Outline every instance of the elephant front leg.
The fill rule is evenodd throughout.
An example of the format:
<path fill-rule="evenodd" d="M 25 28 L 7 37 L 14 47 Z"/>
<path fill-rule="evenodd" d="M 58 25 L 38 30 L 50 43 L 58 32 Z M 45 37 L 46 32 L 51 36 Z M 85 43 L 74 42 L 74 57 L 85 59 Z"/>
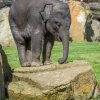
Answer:
<path fill-rule="evenodd" d="M 32 57 L 31 44 L 31 39 L 28 39 L 26 42 L 26 54 L 27 60 L 30 64 L 31 66 L 32 61 Z"/>
<path fill-rule="evenodd" d="M 38 34 L 34 34 L 32 37 L 32 41 L 31 39 L 32 43 L 31 42 L 32 46 L 32 61 L 31 66 L 35 67 L 43 65 L 42 64 L 40 61 L 40 57 L 42 49 L 42 36 L 39 32 Z"/>
<path fill-rule="evenodd" d="M 52 64 L 54 63 L 50 60 L 51 54 L 51 53 L 54 43 L 54 36 L 48 33 L 49 34 L 46 34 L 43 47 L 43 64 L 46 65 Z"/>

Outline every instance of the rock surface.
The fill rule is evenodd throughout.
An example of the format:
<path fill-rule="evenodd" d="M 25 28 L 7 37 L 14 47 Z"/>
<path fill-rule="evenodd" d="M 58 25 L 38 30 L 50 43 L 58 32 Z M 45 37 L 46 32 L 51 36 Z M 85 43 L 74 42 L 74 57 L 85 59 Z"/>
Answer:
<path fill-rule="evenodd" d="M 89 3 L 89 5 L 91 10 L 91 13 L 90 16 L 88 17 L 89 20 L 88 19 L 86 24 L 86 31 L 85 34 L 86 34 L 86 39 L 87 41 L 100 41 L 100 2 L 99 3 Z M 90 21 L 89 20 L 90 20 Z"/>
<path fill-rule="evenodd" d="M 75 61 L 67 64 L 59 65 L 51 65 L 39 67 L 34 67 L 22 68 L 22 67 L 15 69 L 13 74 L 12 81 L 13 82 L 9 83 L 8 88 L 9 99 L 12 100 L 87 100 L 97 98 L 99 95 L 99 91 L 98 87 L 97 82 L 93 73 L 93 71 L 91 67 L 87 62 L 83 61 Z"/>
<path fill-rule="evenodd" d="M 0 55 L 0 100 L 5 100 L 5 93 L 4 82 L 4 78 L 2 65 L 2 61 L 1 52 Z"/>
<path fill-rule="evenodd" d="M 87 19 L 88 15 L 90 14 L 90 10 L 88 5 L 84 3 L 84 4 L 80 2 L 75 1 L 71 1 L 67 4 L 69 4 L 71 16 L 71 26 L 70 31 L 71 35 L 70 36 L 72 41 L 77 41 L 75 42 L 84 41 L 85 30 L 85 26 Z"/>
<path fill-rule="evenodd" d="M 85 32 L 86 36 L 86 40 L 91 42 L 92 41 L 100 41 L 100 21 L 99 21 L 95 19 L 91 19 L 91 22 L 87 22 L 86 27 L 86 34 Z"/>
<path fill-rule="evenodd" d="M 10 29 L 8 20 L 8 16 L 9 8 L 8 7 L 6 8 L 0 9 L 0 44 L 7 46 L 14 45 L 14 41 L 12 37 L 12 35 Z"/>

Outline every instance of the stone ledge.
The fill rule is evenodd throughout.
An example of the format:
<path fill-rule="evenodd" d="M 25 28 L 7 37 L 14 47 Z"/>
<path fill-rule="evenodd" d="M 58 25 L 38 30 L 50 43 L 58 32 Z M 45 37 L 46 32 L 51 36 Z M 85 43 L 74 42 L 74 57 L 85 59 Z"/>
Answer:
<path fill-rule="evenodd" d="M 97 81 L 96 82 L 95 76 L 93 73 L 92 67 L 86 62 L 84 61 L 75 61 L 70 63 L 61 65 L 55 65 L 50 68 L 50 66 L 48 67 L 44 66 L 42 67 L 38 67 L 34 68 L 34 67 L 25 68 L 21 68 L 15 69 L 15 71 L 13 74 L 12 82 L 8 85 L 8 93 L 11 99 L 16 100 L 23 100 L 24 97 L 24 100 L 87 100 L 91 99 L 96 100 L 100 100 L 98 99 L 94 99 L 96 98 L 100 95 L 99 92 Z M 27 72 L 26 69 L 29 69 Z M 23 71 L 21 70 L 24 69 Z M 49 71 L 48 69 L 49 67 Z M 35 72 L 34 70 L 35 68 Z"/>
<path fill-rule="evenodd" d="M 28 82 L 34 85 L 35 84 L 36 84 L 43 89 L 49 89 L 54 88 L 58 86 L 60 86 L 64 84 L 68 84 L 70 82 L 77 76 L 82 73 L 88 72 L 92 69 L 91 68 L 88 64 L 83 64 L 86 66 L 81 65 L 83 66 L 78 65 L 79 63 L 80 62 L 76 62 L 76 64 L 75 63 L 74 61 L 74 65 L 76 65 L 77 65 L 77 66 L 66 67 L 63 65 L 60 66 L 64 66 L 63 69 L 53 70 L 55 71 L 49 71 L 34 73 L 26 73 L 28 74 L 24 73 L 13 73 L 13 79 L 14 81 L 19 80 L 23 80 Z"/>
<path fill-rule="evenodd" d="M 14 73 L 33 73 L 45 71 L 52 71 L 65 68 L 71 67 L 75 67 L 84 66 L 88 64 L 89 65 L 88 63 L 83 60 L 79 61 L 78 62 L 77 60 L 66 64 L 58 64 L 46 65 L 39 67 L 21 67 L 14 69 Z"/>
<path fill-rule="evenodd" d="M 12 98 L 12 100 L 30 100 L 31 98 L 34 99 L 34 98 L 42 95 L 42 91 L 39 89 L 35 87 L 33 87 L 27 83 L 23 81 L 13 82 L 9 84 L 8 89 L 9 91 L 10 100 Z M 12 94 L 13 94 L 13 95 Z M 27 97 L 28 96 L 28 97 Z M 15 99 L 16 98 L 16 99 Z M 29 99 L 30 98 L 30 99 Z"/>

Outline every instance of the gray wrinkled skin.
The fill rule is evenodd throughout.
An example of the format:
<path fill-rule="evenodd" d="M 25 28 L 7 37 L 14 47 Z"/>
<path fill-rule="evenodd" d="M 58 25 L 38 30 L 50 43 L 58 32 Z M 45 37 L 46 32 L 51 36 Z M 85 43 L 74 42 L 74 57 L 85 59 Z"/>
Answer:
<path fill-rule="evenodd" d="M 16 0 L 12 5 L 9 14 L 9 21 L 11 29 L 15 42 L 17 46 L 19 56 L 20 60 L 22 66 L 41 66 L 42 64 L 40 61 L 40 57 L 41 53 L 42 52 L 43 60 L 42 59 L 43 64 L 53 64 L 52 63 L 50 59 L 52 49 L 54 44 L 54 40 L 58 40 L 62 42 L 63 48 L 63 57 L 58 60 L 58 61 L 60 64 L 64 63 L 67 59 L 68 55 L 69 43 L 69 30 L 71 21 L 69 8 L 67 4 L 65 1 L 57 0 Z M 43 46 L 43 50 L 42 50 L 42 46 Z"/>

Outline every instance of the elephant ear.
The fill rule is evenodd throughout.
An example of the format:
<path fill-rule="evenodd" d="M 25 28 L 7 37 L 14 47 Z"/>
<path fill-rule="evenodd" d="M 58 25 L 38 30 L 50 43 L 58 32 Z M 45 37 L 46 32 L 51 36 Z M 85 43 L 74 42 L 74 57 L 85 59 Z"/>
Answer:
<path fill-rule="evenodd" d="M 45 4 L 40 12 L 40 14 L 44 22 L 46 22 L 50 17 L 53 10 L 53 4 Z"/>

